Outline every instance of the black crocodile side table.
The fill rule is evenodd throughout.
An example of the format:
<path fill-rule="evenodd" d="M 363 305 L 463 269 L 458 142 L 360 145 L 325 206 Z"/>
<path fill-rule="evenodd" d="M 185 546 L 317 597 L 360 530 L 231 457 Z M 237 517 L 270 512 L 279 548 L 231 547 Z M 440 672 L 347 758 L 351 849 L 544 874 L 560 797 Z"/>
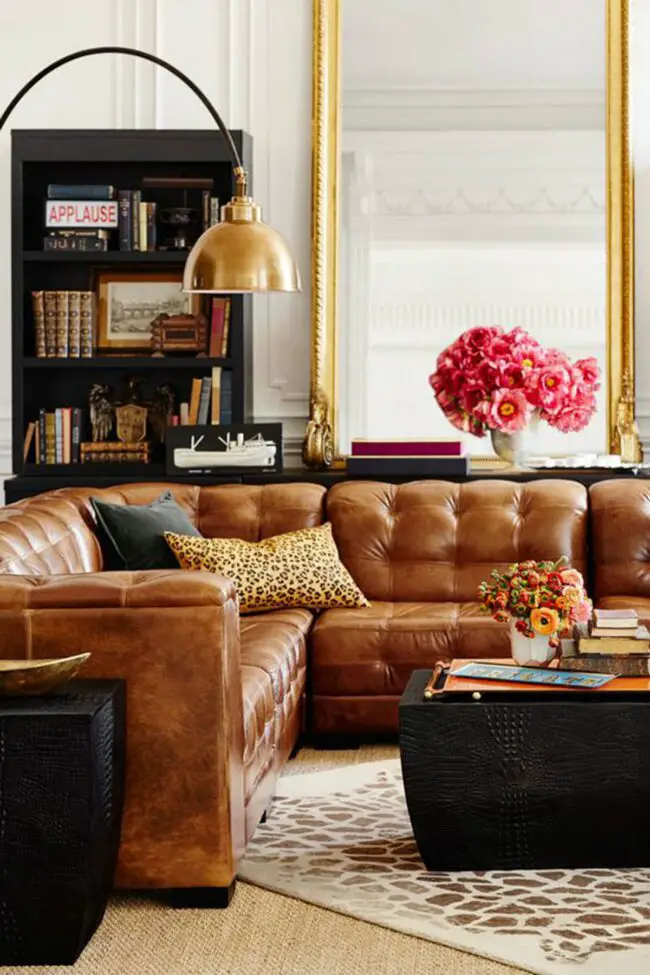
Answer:
<path fill-rule="evenodd" d="M 125 704 L 124 683 L 116 680 L 73 681 L 55 693 L 36 697 L 0 697 L 0 966 L 73 964 L 102 920 L 116 865 L 123 799 Z"/>
<path fill-rule="evenodd" d="M 414 671 L 399 705 L 400 750 L 407 805 L 419 853 L 429 871 L 470 871 L 597 867 L 650 867 L 650 693 L 612 692 L 491 692 L 474 701 L 470 695 L 447 694 L 426 702 L 423 693 L 431 671 Z"/>

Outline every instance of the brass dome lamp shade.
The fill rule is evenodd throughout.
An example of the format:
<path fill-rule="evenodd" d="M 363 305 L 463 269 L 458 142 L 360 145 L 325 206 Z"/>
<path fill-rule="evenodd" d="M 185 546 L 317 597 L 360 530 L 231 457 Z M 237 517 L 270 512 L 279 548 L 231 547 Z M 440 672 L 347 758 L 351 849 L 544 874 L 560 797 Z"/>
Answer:
<path fill-rule="evenodd" d="M 14 97 L 0 117 L 0 131 L 23 96 L 44 77 L 64 64 L 95 54 L 123 54 L 135 56 L 164 68 L 179 79 L 197 95 L 212 117 L 223 137 L 233 161 L 236 191 L 231 201 L 221 208 L 221 221 L 206 230 L 193 246 L 186 261 L 183 280 L 183 290 L 192 293 L 209 293 L 294 292 L 301 290 L 299 272 L 286 242 L 279 233 L 261 220 L 261 209 L 247 193 L 247 176 L 232 137 L 219 114 L 201 89 L 177 68 L 157 56 L 135 49 L 117 46 L 102 46 L 78 51 L 56 60 L 32 77 Z"/>

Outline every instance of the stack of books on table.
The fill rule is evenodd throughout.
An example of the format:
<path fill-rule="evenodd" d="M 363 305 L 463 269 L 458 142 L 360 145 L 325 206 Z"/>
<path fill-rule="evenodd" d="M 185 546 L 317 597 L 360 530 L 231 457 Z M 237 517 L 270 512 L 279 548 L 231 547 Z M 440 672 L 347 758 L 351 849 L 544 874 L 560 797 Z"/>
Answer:
<path fill-rule="evenodd" d="M 562 666 L 566 665 L 568 669 L 607 673 L 615 673 L 624 676 L 648 676 L 650 672 L 650 632 L 646 626 L 641 624 L 635 609 L 619 609 L 611 610 L 595 609 L 591 621 L 587 624 L 579 624 L 576 628 L 575 636 L 576 654 L 562 658 Z"/>
<path fill-rule="evenodd" d="M 469 471 L 470 460 L 461 441 L 457 440 L 401 439 L 397 440 L 356 438 L 351 443 L 351 454 L 347 460 L 347 472 L 351 474 L 370 476 L 414 476 L 443 477 L 453 475 L 466 475 Z"/>

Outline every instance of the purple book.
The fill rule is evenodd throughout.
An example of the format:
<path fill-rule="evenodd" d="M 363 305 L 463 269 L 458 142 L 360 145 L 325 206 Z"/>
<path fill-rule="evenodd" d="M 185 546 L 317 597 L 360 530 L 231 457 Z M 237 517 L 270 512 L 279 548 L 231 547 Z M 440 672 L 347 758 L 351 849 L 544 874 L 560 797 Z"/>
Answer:
<path fill-rule="evenodd" d="M 461 457 L 465 454 L 462 442 L 454 440 L 380 440 L 357 439 L 352 441 L 351 448 L 351 455 L 357 457 L 421 457 L 438 456 Z"/>

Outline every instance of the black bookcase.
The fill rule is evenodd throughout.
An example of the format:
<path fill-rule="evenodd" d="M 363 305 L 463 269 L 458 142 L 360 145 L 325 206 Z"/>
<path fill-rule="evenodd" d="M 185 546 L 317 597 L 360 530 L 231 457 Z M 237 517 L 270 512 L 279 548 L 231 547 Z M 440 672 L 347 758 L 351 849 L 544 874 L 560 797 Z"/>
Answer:
<path fill-rule="evenodd" d="M 41 464 L 23 461 L 24 438 L 29 422 L 38 420 L 39 409 L 52 410 L 63 405 L 82 409 L 81 440 L 92 440 L 88 409 L 88 392 L 94 382 L 104 383 L 119 391 L 125 377 L 136 374 L 143 377 L 145 393 L 166 382 L 175 390 L 177 404 L 189 400 L 192 378 L 209 375 L 215 364 L 232 371 L 232 422 L 245 422 L 251 418 L 252 394 L 252 303 L 250 295 L 232 295 L 228 357 L 219 359 L 167 352 L 164 357 L 95 354 L 92 358 L 36 358 L 32 297 L 33 290 L 94 290 L 97 274 L 103 270 L 129 270 L 182 269 L 188 253 L 174 250 L 119 251 L 117 230 L 113 231 L 106 252 L 43 250 L 45 200 L 48 184 L 109 184 L 119 188 L 136 188 L 144 177 L 210 177 L 214 183 L 213 194 L 226 203 L 233 194 L 232 162 L 220 132 L 196 130 L 13 130 L 12 135 L 12 399 L 13 491 L 20 493 L 21 480 L 43 479 L 43 491 L 80 482 L 104 484 L 109 480 L 156 480 L 164 476 L 164 447 L 155 447 L 151 463 L 113 463 Z M 242 131 L 231 133 L 253 186 L 252 138 Z"/>

